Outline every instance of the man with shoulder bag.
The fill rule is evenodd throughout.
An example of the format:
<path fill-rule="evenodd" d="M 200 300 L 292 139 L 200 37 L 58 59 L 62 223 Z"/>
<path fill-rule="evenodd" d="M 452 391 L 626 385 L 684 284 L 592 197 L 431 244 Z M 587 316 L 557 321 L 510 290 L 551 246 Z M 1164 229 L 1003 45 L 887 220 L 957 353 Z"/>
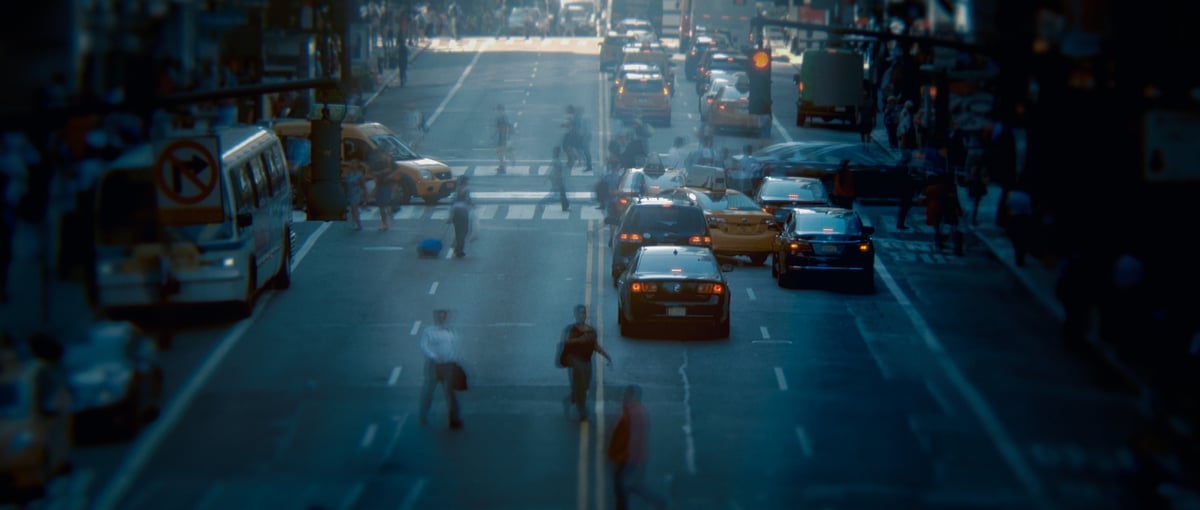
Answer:
<path fill-rule="evenodd" d="M 559 347 L 558 366 L 568 368 L 570 392 L 563 400 L 564 414 L 568 413 L 570 405 L 574 403 L 580 422 L 589 420 L 586 405 L 586 399 L 592 377 L 592 353 L 598 353 L 606 359 L 609 366 L 613 365 L 611 358 L 599 344 L 594 328 L 586 323 L 587 313 L 586 307 L 581 304 L 575 307 L 575 321 L 564 329 Z"/>
<path fill-rule="evenodd" d="M 466 375 L 459 362 L 457 333 L 448 325 L 448 310 L 434 310 L 434 324 L 426 327 L 421 333 L 420 346 L 425 359 L 425 374 L 420 396 L 419 421 L 422 425 L 427 424 L 427 416 L 431 404 L 434 387 L 441 383 L 447 400 L 449 427 L 454 430 L 463 427 L 455 391 L 466 389 Z"/>

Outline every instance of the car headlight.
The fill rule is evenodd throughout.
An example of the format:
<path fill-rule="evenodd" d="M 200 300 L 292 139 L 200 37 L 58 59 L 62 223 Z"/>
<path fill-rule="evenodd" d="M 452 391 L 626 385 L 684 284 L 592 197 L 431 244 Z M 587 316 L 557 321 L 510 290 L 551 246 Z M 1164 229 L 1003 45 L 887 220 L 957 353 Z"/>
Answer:
<path fill-rule="evenodd" d="M 125 365 L 117 363 L 105 363 L 90 367 L 85 370 L 74 372 L 70 377 L 71 386 L 75 391 L 78 405 L 104 405 L 112 402 L 122 397 L 132 380 L 133 372 L 131 368 Z"/>
<path fill-rule="evenodd" d="M 433 178 L 433 174 L 430 169 L 422 166 L 419 170 L 419 173 L 423 181 L 424 180 L 428 180 Z"/>

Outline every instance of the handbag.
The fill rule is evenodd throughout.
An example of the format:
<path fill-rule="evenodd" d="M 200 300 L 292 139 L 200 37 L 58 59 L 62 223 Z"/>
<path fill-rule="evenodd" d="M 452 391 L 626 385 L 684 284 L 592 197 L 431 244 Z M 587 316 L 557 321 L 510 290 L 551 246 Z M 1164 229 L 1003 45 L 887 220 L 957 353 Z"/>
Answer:
<path fill-rule="evenodd" d="M 567 367 L 569 364 L 568 351 L 565 346 L 565 342 L 561 342 L 558 344 L 557 365 L 559 367 Z"/>
<path fill-rule="evenodd" d="M 451 390 L 458 391 L 468 391 L 468 383 L 467 376 L 461 365 L 456 362 L 452 362 L 449 367 L 450 375 L 449 385 Z"/>

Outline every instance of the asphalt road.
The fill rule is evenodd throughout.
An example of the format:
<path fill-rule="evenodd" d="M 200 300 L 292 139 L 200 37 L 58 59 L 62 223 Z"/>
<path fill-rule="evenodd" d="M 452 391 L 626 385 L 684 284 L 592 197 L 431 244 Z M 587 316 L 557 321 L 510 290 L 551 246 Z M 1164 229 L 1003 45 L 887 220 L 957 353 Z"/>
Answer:
<path fill-rule="evenodd" d="M 264 294 L 253 317 L 239 322 L 189 320 L 168 355 L 170 408 L 132 444 L 83 447 L 74 474 L 58 483 L 45 507 L 111 509 L 213 508 L 464 509 L 603 509 L 613 505 L 604 443 L 619 411 L 620 387 L 641 384 L 651 423 L 649 485 L 682 509 L 1121 508 L 1121 471 L 1131 464 L 1124 440 L 1136 425 L 1135 401 L 1112 376 L 1059 349 L 1054 318 L 974 239 L 962 257 L 935 250 L 928 230 L 894 231 L 894 205 L 863 205 L 861 211 L 879 227 L 876 292 L 862 294 L 827 285 L 781 290 L 766 268 L 740 263 L 728 274 L 733 295 L 732 337 L 718 342 L 668 330 L 637 340 L 618 335 L 600 215 L 584 197 L 595 176 L 575 170 L 567 185 L 578 195 L 569 213 L 522 198 L 518 193 L 548 191 L 543 174 L 567 104 L 582 105 L 594 123 L 593 156 L 597 158 L 613 126 L 603 114 L 606 83 L 596 72 L 596 39 L 482 39 L 434 44 L 410 66 L 408 87 L 387 89 L 370 106 L 368 117 L 395 127 L 404 104 L 411 102 L 430 115 L 431 127 L 419 149 L 465 175 L 493 199 L 479 209 L 482 229 L 463 259 L 417 259 L 414 249 L 419 238 L 443 234 L 448 205 L 405 207 L 389 232 L 376 232 L 369 218 L 358 233 L 336 223 L 298 222 L 301 246 L 290 290 Z M 472 388 L 461 395 L 465 428 L 448 431 L 440 394 L 427 427 L 415 420 L 422 369 L 416 334 L 435 308 L 449 308 L 461 337 Z M 614 364 L 596 368 L 595 421 L 582 425 L 563 414 L 567 375 L 553 364 L 555 345 L 575 303 L 585 303 Z M 506 176 L 496 176 L 490 126 L 496 103 L 504 103 L 516 122 L 516 163 Z M 674 136 L 693 137 L 696 96 L 681 74 L 672 127 L 657 129 L 652 148 L 665 151 Z M 791 126 L 794 112 L 777 110 L 773 139 L 858 139 L 850 130 Z M 774 84 L 777 106 L 791 89 L 790 70 L 778 67 Z M 715 144 L 735 150 L 750 139 L 720 136 Z"/>

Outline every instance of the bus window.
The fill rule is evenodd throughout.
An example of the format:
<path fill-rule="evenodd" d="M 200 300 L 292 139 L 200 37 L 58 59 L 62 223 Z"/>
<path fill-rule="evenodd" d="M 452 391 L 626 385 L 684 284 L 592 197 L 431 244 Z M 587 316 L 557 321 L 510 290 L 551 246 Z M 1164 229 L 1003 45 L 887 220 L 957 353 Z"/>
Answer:
<path fill-rule="evenodd" d="M 250 166 L 251 174 L 255 191 L 255 203 L 256 207 L 262 207 L 261 202 L 273 195 L 273 191 L 270 187 L 262 159 L 260 155 L 253 155 L 250 160 Z"/>
<path fill-rule="evenodd" d="M 251 208 L 255 201 L 254 190 L 247 166 L 243 164 L 238 167 L 231 170 L 230 174 L 232 178 L 236 180 L 235 198 L 237 211 L 241 212 Z"/>
<path fill-rule="evenodd" d="M 281 149 L 277 146 L 274 146 L 266 152 L 265 162 L 272 190 L 277 193 L 285 189 L 287 174 L 287 168 L 284 162 Z"/>

